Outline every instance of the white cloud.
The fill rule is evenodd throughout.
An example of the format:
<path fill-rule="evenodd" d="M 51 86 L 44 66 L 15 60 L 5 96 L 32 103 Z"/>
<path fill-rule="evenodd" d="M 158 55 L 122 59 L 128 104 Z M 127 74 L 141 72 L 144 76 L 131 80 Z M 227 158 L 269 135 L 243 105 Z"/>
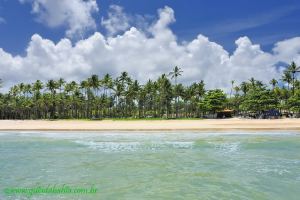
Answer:
<path fill-rule="evenodd" d="M 111 5 L 109 8 L 107 18 L 102 17 L 101 21 L 101 25 L 106 29 L 107 33 L 109 36 L 113 36 L 117 34 L 122 33 L 127 30 L 132 26 L 134 26 L 140 30 L 148 31 L 147 29 L 149 25 L 147 19 L 151 18 L 151 16 L 147 15 L 143 16 L 138 14 L 134 15 L 129 14 L 124 12 L 124 8 L 118 5 Z"/>
<path fill-rule="evenodd" d="M 117 5 L 111 5 L 109 9 L 108 16 L 108 18 L 106 19 L 102 18 L 101 23 L 101 25 L 105 27 L 110 35 L 113 35 L 120 32 L 120 31 L 124 31 L 128 29 L 130 27 L 129 20 L 130 22 L 129 16 L 125 13 L 123 12 L 123 8 Z"/>
<path fill-rule="evenodd" d="M 135 78 L 143 82 L 150 78 L 156 79 L 162 73 L 168 73 L 176 65 L 180 66 L 184 71 L 183 76 L 178 80 L 184 83 L 203 80 L 206 82 L 208 88 L 229 88 L 231 79 L 240 82 L 254 77 L 268 83 L 271 78 L 280 78 L 280 73 L 275 66 L 279 61 L 288 63 L 294 60 L 300 65 L 300 38 L 294 38 L 276 43 L 272 52 L 266 52 L 261 49 L 259 45 L 252 43 L 248 37 L 242 37 L 236 40 L 237 47 L 231 56 L 221 45 L 211 41 L 206 37 L 200 34 L 197 38 L 189 42 L 182 43 L 178 43 L 175 35 L 168 26 L 175 21 L 174 12 L 170 7 L 166 7 L 158 11 L 159 19 L 149 27 L 151 35 L 133 27 L 128 30 L 123 34 L 113 37 L 105 37 L 102 33 L 96 32 L 91 36 L 86 39 L 81 40 L 74 44 L 68 39 L 63 39 L 56 44 L 50 40 L 44 39 L 37 34 L 33 35 L 26 51 L 26 56 L 13 56 L 0 48 L 0 77 L 8 84 L 14 83 L 22 81 L 29 82 L 39 79 L 44 80 L 63 77 L 69 80 L 73 79 L 78 80 L 85 78 L 94 73 L 101 75 L 109 73 L 115 76 L 119 75 L 122 71 L 127 71 Z"/>
<path fill-rule="evenodd" d="M 275 46 L 274 51 L 277 55 L 278 54 L 279 59 L 284 60 L 294 60 L 299 66 L 300 62 L 300 55 L 299 57 L 300 51 L 300 37 L 294 37 L 296 38 L 289 39 L 282 41 L 278 42 Z"/>
<path fill-rule="evenodd" d="M 96 24 L 92 16 L 93 13 L 99 10 L 96 0 L 71 0 L 73 1 L 67 0 L 19 0 L 22 4 L 27 2 L 32 4 L 32 13 L 37 15 L 37 20 L 40 22 L 45 24 L 50 27 L 67 26 L 66 37 L 76 37 L 80 36 L 82 37 L 87 30 L 95 30 Z"/>

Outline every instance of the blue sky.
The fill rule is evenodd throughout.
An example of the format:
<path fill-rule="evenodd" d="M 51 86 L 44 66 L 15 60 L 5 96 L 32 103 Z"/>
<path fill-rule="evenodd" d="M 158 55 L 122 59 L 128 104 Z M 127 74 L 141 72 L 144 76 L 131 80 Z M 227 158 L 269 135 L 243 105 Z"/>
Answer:
<path fill-rule="evenodd" d="M 226 1 L 218 0 L 191 0 L 187 1 L 177 0 L 97 0 L 99 7 L 99 12 L 92 14 L 96 22 L 98 31 L 105 33 L 100 24 L 101 18 L 107 16 L 108 5 L 115 4 L 122 6 L 127 13 L 145 15 L 156 16 L 157 9 L 167 5 L 175 10 L 176 23 L 172 24 L 171 28 L 177 36 L 179 41 L 186 40 L 191 40 L 196 37 L 199 33 L 209 37 L 210 40 L 218 43 L 231 53 L 235 48 L 234 41 L 241 36 L 247 35 L 254 43 L 260 43 L 263 49 L 269 51 L 275 42 L 292 37 L 298 36 L 300 31 L 300 1 L 296 0 L 230 0 Z M 17 0 L 0 0 L 0 17 L 5 20 L 0 24 L 0 47 L 14 55 L 19 54 L 23 54 L 32 35 L 37 33 L 43 37 L 50 39 L 56 42 L 65 36 L 65 26 L 50 28 L 42 23 L 37 22 L 36 15 L 32 14 L 30 3 L 22 4 Z"/>

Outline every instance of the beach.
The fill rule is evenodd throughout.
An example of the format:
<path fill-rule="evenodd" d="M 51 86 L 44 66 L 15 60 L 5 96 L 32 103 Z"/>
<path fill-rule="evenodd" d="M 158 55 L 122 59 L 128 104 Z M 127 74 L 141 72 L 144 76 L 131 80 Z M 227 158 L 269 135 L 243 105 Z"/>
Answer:
<path fill-rule="evenodd" d="M 3 131 L 25 130 L 40 131 L 157 131 L 180 130 L 211 131 L 210 130 L 220 131 L 233 130 L 300 130 L 300 119 L 277 119 L 273 120 L 251 119 L 241 119 L 234 118 L 230 119 L 221 119 L 187 120 L 104 120 L 98 121 L 76 120 L 4 120 L 0 120 L 0 130 Z"/>

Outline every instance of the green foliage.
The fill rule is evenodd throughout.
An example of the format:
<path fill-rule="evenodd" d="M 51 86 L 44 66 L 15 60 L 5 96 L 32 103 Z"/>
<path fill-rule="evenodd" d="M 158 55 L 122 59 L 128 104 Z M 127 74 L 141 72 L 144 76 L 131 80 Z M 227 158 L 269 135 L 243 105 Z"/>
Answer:
<path fill-rule="evenodd" d="M 292 111 L 300 113 L 300 90 L 295 91 L 295 94 L 288 99 L 288 106 Z"/>
<path fill-rule="evenodd" d="M 264 87 L 255 87 L 251 89 L 250 89 L 244 97 L 241 103 L 241 109 L 245 111 L 253 112 L 257 112 L 259 113 L 263 111 L 266 111 L 270 109 L 274 109 L 277 108 L 278 102 L 278 100 L 274 93 Z"/>
<path fill-rule="evenodd" d="M 210 112 L 214 113 L 218 111 L 222 110 L 225 108 L 226 104 L 227 101 L 226 96 L 222 90 L 218 89 L 214 90 L 211 90 L 206 93 L 203 100 L 200 104 L 200 108 L 206 111 L 210 111 Z"/>

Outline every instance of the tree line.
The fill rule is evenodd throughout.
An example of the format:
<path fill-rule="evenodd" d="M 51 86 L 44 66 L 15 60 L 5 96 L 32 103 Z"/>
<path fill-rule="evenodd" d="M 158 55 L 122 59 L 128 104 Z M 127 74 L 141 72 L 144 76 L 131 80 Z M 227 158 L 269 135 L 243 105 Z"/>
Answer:
<path fill-rule="evenodd" d="M 227 109 L 233 110 L 235 115 L 244 116 L 258 117 L 265 111 L 275 109 L 282 114 L 299 116 L 300 110 L 300 82 L 296 76 L 300 69 L 293 61 L 286 69 L 279 80 L 273 79 L 267 84 L 253 78 L 237 85 L 233 79 L 229 95 L 220 89 L 206 90 L 204 81 L 195 82 L 189 85 L 185 85 L 178 83 L 178 79 L 183 73 L 180 67 L 176 67 L 168 74 L 163 74 L 156 80 L 149 80 L 143 85 L 129 76 L 127 72 L 122 72 L 121 75 L 115 78 L 108 74 L 101 78 L 97 75 L 93 75 L 85 80 L 79 82 L 73 81 L 67 82 L 63 79 L 55 80 L 51 80 L 44 82 L 38 80 L 31 84 L 20 83 L 11 87 L 9 91 L 5 93 L 0 93 L 0 119 L 92 119 L 115 118 L 202 118 Z M 0 88 L 2 83 L 0 78 Z"/>

